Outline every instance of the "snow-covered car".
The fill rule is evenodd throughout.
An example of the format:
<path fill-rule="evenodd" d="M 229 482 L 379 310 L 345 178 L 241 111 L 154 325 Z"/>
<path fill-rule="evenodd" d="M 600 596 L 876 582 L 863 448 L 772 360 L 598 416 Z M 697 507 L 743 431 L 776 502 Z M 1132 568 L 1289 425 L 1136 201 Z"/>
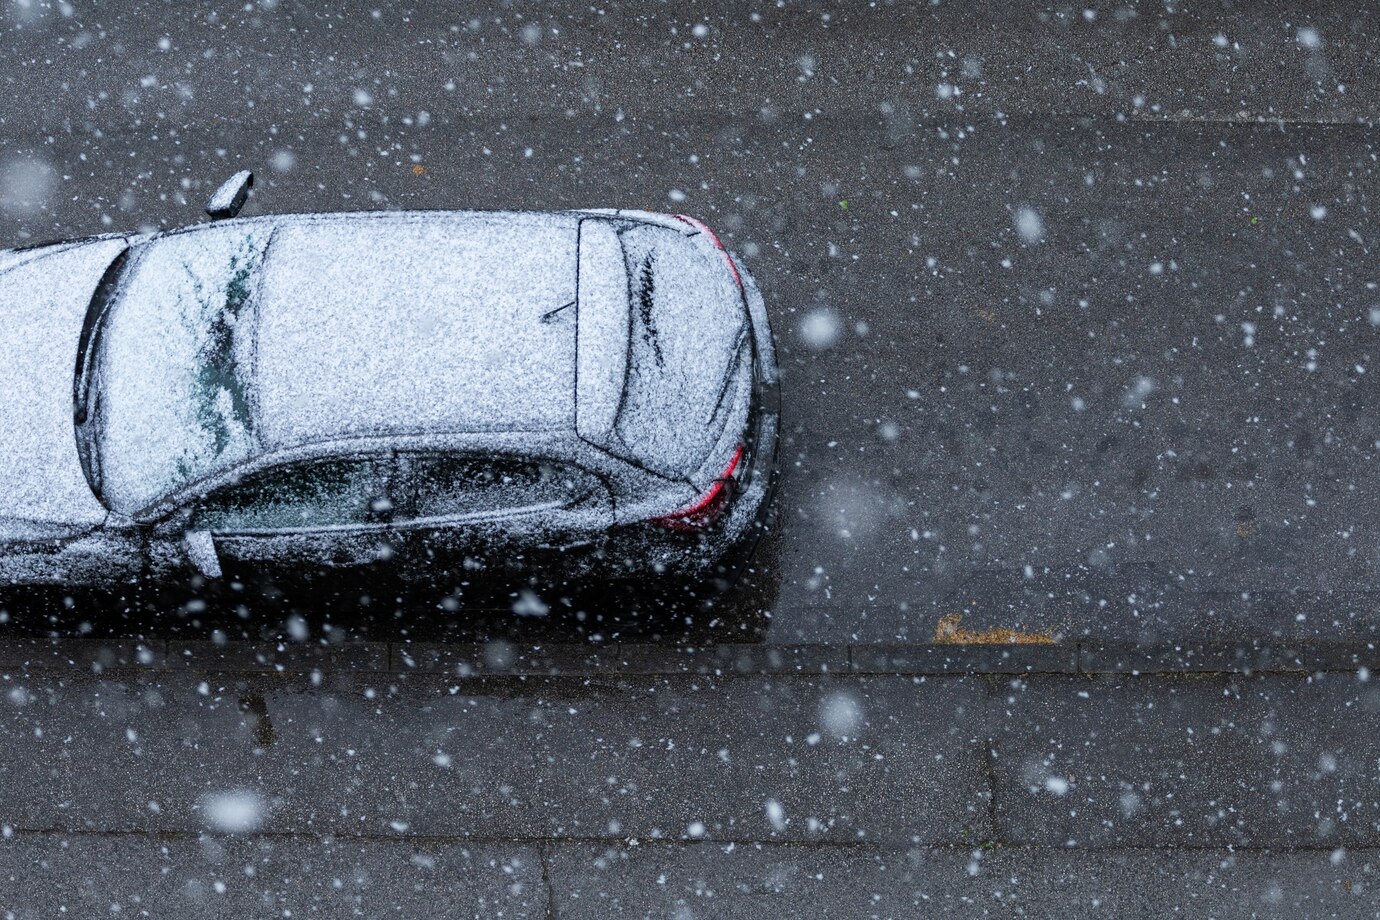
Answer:
<path fill-rule="evenodd" d="M 777 372 L 763 301 L 752 279 L 707 227 L 691 218 L 636 211 L 509 212 L 429 211 L 237 217 L 156 234 L 114 235 L 0 252 L 0 440 L 0 584 L 112 585 L 199 576 L 231 580 L 379 564 L 442 587 L 485 568 L 528 577 L 706 575 L 756 541 L 771 487 L 778 425 Z"/>

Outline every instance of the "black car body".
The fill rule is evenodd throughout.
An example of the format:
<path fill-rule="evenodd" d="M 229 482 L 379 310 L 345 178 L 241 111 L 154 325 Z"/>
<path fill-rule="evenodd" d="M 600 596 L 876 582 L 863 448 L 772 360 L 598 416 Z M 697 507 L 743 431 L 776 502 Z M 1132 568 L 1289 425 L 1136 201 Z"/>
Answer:
<path fill-rule="evenodd" d="M 691 218 L 630 211 L 533 213 L 437 211 L 236 218 L 159 234 L 104 237 L 0 253 L 0 337 L 15 360 L 0 375 L 7 460 L 0 467 L 0 581 L 11 584 L 115 584 L 199 574 L 207 578 L 390 564 L 409 578 L 443 582 L 471 569 L 634 578 L 668 572 L 695 577 L 713 570 L 730 550 L 752 542 L 770 493 L 778 424 L 777 371 L 764 304 L 752 279 L 706 227 Z"/>

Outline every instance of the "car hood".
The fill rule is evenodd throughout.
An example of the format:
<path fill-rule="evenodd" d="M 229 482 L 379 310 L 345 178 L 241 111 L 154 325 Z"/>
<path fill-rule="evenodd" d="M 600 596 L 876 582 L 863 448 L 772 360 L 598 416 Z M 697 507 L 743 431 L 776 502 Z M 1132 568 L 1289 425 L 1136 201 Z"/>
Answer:
<path fill-rule="evenodd" d="M 107 239 L 27 253 L 5 253 L 0 260 L 0 426 L 0 536 L 25 528 L 24 522 L 78 527 L 99 525 L 107 513 L 90 489 L 81 467 L 74 434 L 72 392 L 78 342 L 87 306 L 104 270 L 126 245 L 122 239 Z"/>

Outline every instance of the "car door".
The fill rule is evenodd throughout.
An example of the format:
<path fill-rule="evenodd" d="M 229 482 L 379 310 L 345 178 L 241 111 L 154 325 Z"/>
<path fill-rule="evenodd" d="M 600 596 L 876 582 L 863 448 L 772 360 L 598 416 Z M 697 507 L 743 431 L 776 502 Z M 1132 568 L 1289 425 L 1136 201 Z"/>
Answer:
<path fill-rule="evenodd" d="M 65 589 L 84 588 L 114 589 L 136 583 L 146 564 L 145 544 L 135 528 L 77 527 L 10 518 L 0 518 L 0 592 L 17 585 L 54 585 Z"/>
<path fill-rule="evenodd" d="M 391 492 L 396 503 L 392 521 L 401 562 L 400 573 L 411 582 L 423 581 L 439 586 L 461 584 L 477 574 L 536 576 L 577 570 L 585 556 L 601 551 L 612 516 L 611 498 L 600 477 L 575 465 L 551 460 L 508 456 L 399 452 Z"/>
<path fill-rule="evenodd" d="M 217 564 L 227 578 L 296 579 L 344 568 L 362 568 L 389 555 L 387 477 L 389 462 L 387 457 L 360 457 L 302 462 L 259 471 L 209 494 L 195 506 L 188 524 L 188 541 L 208 538 Z"/>

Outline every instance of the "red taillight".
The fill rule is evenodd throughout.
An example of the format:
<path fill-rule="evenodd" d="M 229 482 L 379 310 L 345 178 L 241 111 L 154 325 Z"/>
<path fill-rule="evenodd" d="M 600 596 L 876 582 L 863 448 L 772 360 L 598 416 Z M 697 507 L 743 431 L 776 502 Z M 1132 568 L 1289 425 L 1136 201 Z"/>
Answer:
<path fill-rule="evenodd" d="M 673 513 L 653 518 L 649 522 L 669 529 L 681 531 L 697 531 L 712 525 L 722 516 L 733 496 L 733 490 L 736 486 L 735 475 L 744 451 L 743 445 L 738 445 L 727 467 L 706 492 L 692 504 Z"/>
<path fill-rule="evenodd" d="M 675 218 L 694 227 L 708 237 L 715 248 L 721 252 L 729 268 L 740 291 L 743 292 L 744 286 L 740 273 L 726 249 L 715 233 L 704 223 L 694 218 L 676 213 Z"/>

